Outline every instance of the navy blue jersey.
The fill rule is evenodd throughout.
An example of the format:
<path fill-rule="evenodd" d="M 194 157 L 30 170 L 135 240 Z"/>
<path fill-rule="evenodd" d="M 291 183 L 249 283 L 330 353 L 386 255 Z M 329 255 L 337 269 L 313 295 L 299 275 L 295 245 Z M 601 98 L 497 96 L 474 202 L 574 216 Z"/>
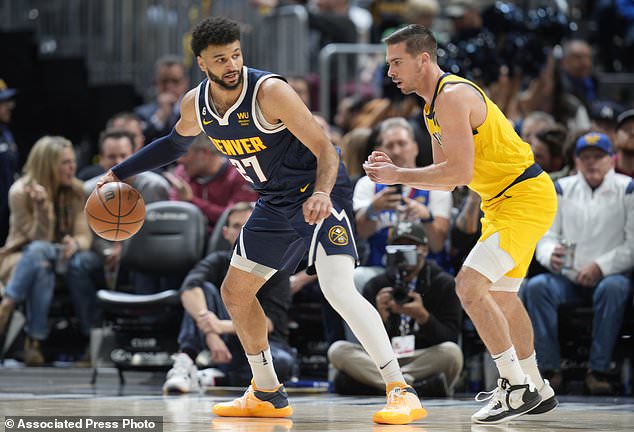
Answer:
<path fill-rule="evenodd" d="M 339 162 L 337 181 L 331 193 L 333 208 L 332 214 L 317 225 L 309 225 L 305 222 L 301 205 L 312 194 L 316 177 L 317 161 L 312 152 L 291 133 L 283 123 L 265 126 L 266 121 L 258 110 L 256 99 L 257 92 L 264 79 L 284 79 L 277 75 L 243 66 L 243 89 L 235 104 L 229 108 L 222 118 L 213 110 L 210 98 L 209 82 L 206 78 L 197 88 L 196 112 L 199 125 L 219 152 L 224 154 L 261 196 L 255 209 L 239 236 L 231 264 L 250 272 L 244 260 L 261 264 L 273 269 L 286 268 L 293 272 L 304 254 L 308 251 L 309 265 L 313 264 L 317 247 L 320 243 L 328 255 L 345 254 L 357 258 L 352 223 L 348 215 L 352 215 L 351 205 L 352 187 L 342 162 Z"/>
<path fill-rule="evenodd" d="M 262 124 L 264 117 L 257 114 L 256 94 L 264 79 L 283 79 L 281 76 L 243 66 L 243 90 L 234 105 L 220 118 L 212 108 L 208 79 L 203 80 L 197 88 L 196 109 L 199 124 L 217 150 L 229 158 L 231 162 L 260 195 L 263 201 L 275 205 L 287 205 L 303 201 L 312 193 L 316 174 L 317 160 L 310 150 L 304 145 L 281 122 L 272 129 L 267 128 Z M 337 183 L 346 182 L 345 173 L 343 177 Z"/>

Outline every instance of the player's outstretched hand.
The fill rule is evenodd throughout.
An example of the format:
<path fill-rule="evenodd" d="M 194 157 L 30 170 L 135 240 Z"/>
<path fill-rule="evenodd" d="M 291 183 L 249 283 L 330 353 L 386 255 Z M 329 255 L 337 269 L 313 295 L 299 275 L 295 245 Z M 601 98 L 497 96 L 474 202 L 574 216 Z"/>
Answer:
<path fill-rule="evenodd" d="M 330 215 L 332 208 L 332 203 L 328 194 L 322 193 L 313 193 L 304 203 L 302 207 L 305 220 L 308 224 L 313 225 L 318 223 Z"/>
<path fill-rule="evenodd" d="M 96 189 L 101 187 L 107 183 L 112 182 L 120 182 L 120 179 L 110 170 L 100 178 L 96 185 Z"/>
<path fill-rule="evenodd" d="M 364 170 L 368 176 L 373 182 L 390 185 L 400 183 L 398 176 L 398 168 L 389 157 L 385 153 L 378 151 L 373 151 L 366 162 L 363 165 Z"/>

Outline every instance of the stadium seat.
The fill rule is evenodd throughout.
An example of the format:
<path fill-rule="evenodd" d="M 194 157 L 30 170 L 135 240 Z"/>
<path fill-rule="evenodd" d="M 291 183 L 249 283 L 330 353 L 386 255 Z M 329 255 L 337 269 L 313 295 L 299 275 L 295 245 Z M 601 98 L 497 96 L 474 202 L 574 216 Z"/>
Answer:
<path fill-rule="evenodd" d="M 183 312 L 179 295 L 179 286 L 175 284 L 162 292 L 150 294 L 136 294 L 133 289 L 128 292 L 100 290 L 97 296 L 104 315 L 104 326 L 109 327 L 114 335 L 114 347 L 109 356 L 119 371 L 120 382 L 124 383 L 122 371 L 130 369 L 151 371 L 168 369 L 171 365 L 171 354 L 177 351 L 177 337 Z M 179 281 L 202 257 L 205 239 L 206 221 L 201 211 L 193 204 L 175 201 L 164 201 L 148 204 L 144 225 L 138 233 L 124 243 L 122 248 L 121 265 L 132 271 L 158 276 L 180 276 Z M 97 371 L 96 366 L 93 372 L 93 385 L 96 381 Z"/>
<path fill-rule="evenodd" d="M 209 237 L 209 241 L 207 245 L 206 253 L 208 254 L 214 251 L 221 250 L 227 250 L 231 249 L 233 245 L 229 244 L 229 242 L 223 237 L 222 232 L 222 227 L 226 225 L 227 220 L 229 212 L 229 207 L 221 214 L 210 236 Z"/>

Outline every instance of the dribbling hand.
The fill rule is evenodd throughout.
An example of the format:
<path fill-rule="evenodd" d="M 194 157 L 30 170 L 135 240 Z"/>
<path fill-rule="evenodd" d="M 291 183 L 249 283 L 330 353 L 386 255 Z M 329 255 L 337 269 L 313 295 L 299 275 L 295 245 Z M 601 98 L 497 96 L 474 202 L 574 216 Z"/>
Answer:
<path fill-rule="evenodd" d="M 101 187 L 107 183 L 114 182 L 120 182 L 121 180 L 110 170 L 100 178 L 96 185 L 97 189 Z"/>
<path fill-rule="evenodd" d="M 324 193 L 313 193 L 304 203 L 302 207 L 305 220 L 310 226 L 320 222 L 331 214 L 332 207 L 332 203 L 328 194 Z"/>

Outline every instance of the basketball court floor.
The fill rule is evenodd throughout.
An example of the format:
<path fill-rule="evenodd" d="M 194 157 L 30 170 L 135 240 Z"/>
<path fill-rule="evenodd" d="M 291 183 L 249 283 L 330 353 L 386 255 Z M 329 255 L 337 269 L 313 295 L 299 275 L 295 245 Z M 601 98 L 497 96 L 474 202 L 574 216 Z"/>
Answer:
<path fill-rule="evenodd" d="M 191 394 L 180 396 L 163 396 L 160 389 L 163 377 L 157 374 L 126 372 L 126 386 L 120 388 L 115 370 L 101 370 L 95 387 L 90 385 L 91 369 L 35 368 L 0 367 L 0 416 L 38 415 L 55 416 L 163 416 L 163 431 L 283 432 L 288 431 L 354 431 L 395 432 L 418 431 L 437 432 L 474 431 L 482 432 L 508 431 L 591 431 L 630 432 L 634 430 L 634 398 L 620 398 L 561 397 L 561 406 L 552 413 L 536 416 L 528 416 L 504 425 L 472 425 L 468 418 L 480 405 L 467 396 L 453 399 L 432 399 L 423 401 L 429 413 L 427 418 L 410 425 L 400 426 L 378 425 L 372 423 L 371 418 L 374 411 L 383 405 L 384 399 L 379 397 L 344 397 L 331 394 L 289 391 L 295 412 L 291 419 L 254 419 L 220 418 L 211 415 L 211 407 L 215 402 L 228 400 L 241 394 L 239 389 L 216 390 L 202 394 Z M 1 421 L 0 431 L 9 431 Z"/>

